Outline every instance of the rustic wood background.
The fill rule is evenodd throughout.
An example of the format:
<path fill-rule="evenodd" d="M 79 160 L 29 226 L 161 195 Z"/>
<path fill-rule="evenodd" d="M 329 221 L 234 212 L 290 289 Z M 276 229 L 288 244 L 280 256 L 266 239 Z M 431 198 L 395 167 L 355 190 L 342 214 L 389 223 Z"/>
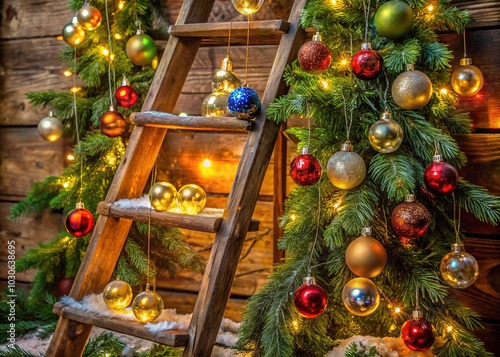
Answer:
<path fill-rule="evenodd" d="M 5 265 L 8 240 L 16 239 L 17 255 L 21 256 L 28 249 L 50 239 L 62 229 L 62 215 L 58 212 L 45 211 L 42 215 L 31 215 L 16 221 L 7 220 L 9 208 L 24 197 L 33 182 L 40 181 L 48 175 L 59 175 L 65 164 L 64 142 L 48 143 L 39 138 L 36 127 L 39 120 L 49 112 L 32 109 L 25 97 L 27 91 L 68 90 L 72 86 L 71 79 L 61 76 L 64 67 L 58 56 L 58 51 L 66 45 L 57 39 L 63 26 L 68 23 L 72 15 L 64 2 L 52 0 L 43 1 L 27 0 L 23 1 L 5 0 L 0 5 L 0 101 L 2 110 L 0 116 L 0 264 Z M 453 0 L 452 4 L 470 11 L 477 20 L 467 30 L 467 52 L 485 76 L 485 86 L 475 98 L 461 101 L 461 107 L 471 112 L 474 122 L 475 134 L 456 136 L 457 141 L 468 157 L 470 163 L 460 172 L 463 177 L 488 189 L 495 194 L 500 194 L 500 74 L 497 57 L 500 50 L 500 3 L 496 1 L 473 1 Z M 223 207 L 242 151 L 245 134 L 169 131 L 160 156 L 158 179 L 173 183 L 178 187 L 187 183 L 195 183 L 203 186 L 209 195 L 209 206 Z M 466 304 L 481 314 L 486 329 L 478 332 L 491 351 L 500 356 L 500 348 L 495 340 L 500 332 L 500 243 L 500 228 L 478 222 L 467 215 L 463 220 L 469 236 L 465 248 L 476 257 L 480 266 L 480 277 L 472 287 L 456 293 Z M 254 217 L 261 221 L 261 231 L 248 234 L 247 242 L 242 254 L 226 315 L 234 320 L 240 320 L 245 300 L 262 286 L 273 265 L 273 247 L 276 234 L 273 219 L 274 162 L 271 162 L 261 193 Z M 184 87 L 175 111 L 196 115 L 203 99 L 211 92 L 211 78 L 226 53 L 226 47 L 203 47 L 199 53 Z M 181 272 L 177 277 L 159 276 L 155 282 L 168 307 L 175 307 L 181 313 L 192 312 L 201 276 L 188 272 Z M 276 51 L 276 46 L 266 45 L 252 49 L 248 81 L 251 86 L 262 94 Z M 210 21 L 243 21 L 244 17 L 234 10 L 229 0 L 216 1 Z M 208 254 L 214 235 L 197 232 L 185 231 L 186 238 L 198 251 Z M 441 33 L 440 38 L 457 54 L 453 64 L 455 69 L 463 53 L 461 35 Z M 231 52 L 236 73 L 243 73 L 245 48 L 233 45 Z M 171 24 L 175 22 L 182 0 L 167 0 Z M 267 2 L 254 19 L 276 18 Z M 17 281 L 22 285 L 29 283 L 34 273 L 17 274 Z M 288 142 L 288 163 L 295 155 L 295 146 Z M 5 285 L 6 269 L 0 269 L 0 285 Z M 213 166 L 204 169 L 202 162 L 208 158 Z M 293 186 L 288 178 L 287 189 Z"/>

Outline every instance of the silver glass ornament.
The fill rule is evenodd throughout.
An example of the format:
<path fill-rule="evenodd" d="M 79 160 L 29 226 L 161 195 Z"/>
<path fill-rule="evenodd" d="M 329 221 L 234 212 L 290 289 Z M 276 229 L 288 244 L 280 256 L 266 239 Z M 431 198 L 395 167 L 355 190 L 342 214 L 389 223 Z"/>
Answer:
<path fill-rule="evenodd" d="M 473 284 L 477 279 L 479 275 L 479 269 L 477 261 L 473 256 L 465 251 L 463 243 L 457 243 L 452 245 L 452 251 L 446 254 L 443 258 L 440 265 L 440 271 L 444 281 L 451 287 L 456 288 L 466 288 Z"/>

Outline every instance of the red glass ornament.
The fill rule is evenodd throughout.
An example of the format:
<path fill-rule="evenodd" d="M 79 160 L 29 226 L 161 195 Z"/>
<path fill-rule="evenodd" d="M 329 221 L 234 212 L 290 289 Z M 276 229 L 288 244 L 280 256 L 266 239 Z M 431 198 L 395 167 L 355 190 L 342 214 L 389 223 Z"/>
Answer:
<path fill-rule="evenodd" d="M 411 194 L 406 197 L 406 201 L 401 203 L 392 211 L 391 220 L 392 226 L 395 232 L 401 237 L 414 239 L 420 237 L 425 234 L 430 224 L 430 214 L 424 205 L 416 201 L 415 200 L 415 195 Z"/>
<path fill-rule="evenodd" d="M 324 289 L 320 286 L 315 284 L 315 279 L 312 277 L 305 277 L 303 281 L 303 285 L 297 289 L 294 295 L 294 303 L 299 313 L 303 316 L 309 318 L 315 318 L 323 313 L 327 305 L 327 295 Z"/>
<path fill-rule="evenodd" d="M 133 106 L 137 103 L 138 97 L 138 93 L 130 84 L 125 77 L 122 81 L 121 86 L 116 90 L 115 95 L 118 105 L 123 106 L 121 107 L 129 108 Z"/>
<path fill-rule="evenodd" d="M 74 278 L 61 278 L 57 283 L 55 291 L 55 296 L 59 298 L 63 296 L 67 296 L 70 292 L 74 282 Z"/>
<path fill-rule="evenodd" d="M 322 169 L 319 161 L 316 157 L 312 155 L 307 153 L 307 148 L 305 148 L 301 154 L 293 159 L 290 165 L 290 174 L 293 181 L 297 184 L 301 186 L 309 186 L 313 185 L 318 182 L 321 176 Z"/>
<path fill-rule="evenodd" d="M 316 33 L 313 37 L 312 41 L 306 42 L 299 50 L 298 57 L 298 61 L 301 69 L 307 72 L 313 73 L 317 73 L 326 70 L 330 64 L 332 58 L 330 50 L 322 41 L 319 33 Z"/>
<path fill-rule="evenodd" d="M 442 155 L 436 155 L 433 157 L 433 161 L 424 171 L 424 182 L 427 189 L 437 195 L 447 195 L 452 193 L 456 189 L 458 182 L 458 173 L 456 168 L 450 164 L 442 160 Z"/>
<path fill-rule="evenodd" d="M 122 114 L 116 111 L 113 106 L 110 106 L 109 111 L 106 112 L 101 116 L 99 126 L 102 133 L 110 137 L 116 137 L 121 135 L 125 132 L 126 128 L 126 122 Z"/>
<path fill-rule="evenodd" d="M 90 233 L 94 227 L 94 218 L 91 212 L 84 208 L 84 204 L 80 202 L 76 204 L 76 208 L 69 212 L 66 217 L 65 222 L 65 226 L 67 231 L 72 235 L 76 237 L 82 237 Z"/>
<path fill-rule="evenodd" d="M 371 80 L 375 79 L 379 77 L 383 70 L 383 60 L 379 53 L 371 49 L 371 43 L 363 43 L 361 46 L 361 51 L 357 52 L 353 57 L 351 63 L 351 67 L 354 75 L 358 78 L 364 80 Z"/>
<path fill-rule="evenodd" d="M 434 344 L 435 338 L 435 333 L 433 325 L 428 321 L 422 317 L 420 311 L 413 311 L 414 318 L 406 321 L 403 325 L 401 329 L 401 337 L 406 346 L 410 349 L 414 351 L 424 351 L 430 348 Z"/>

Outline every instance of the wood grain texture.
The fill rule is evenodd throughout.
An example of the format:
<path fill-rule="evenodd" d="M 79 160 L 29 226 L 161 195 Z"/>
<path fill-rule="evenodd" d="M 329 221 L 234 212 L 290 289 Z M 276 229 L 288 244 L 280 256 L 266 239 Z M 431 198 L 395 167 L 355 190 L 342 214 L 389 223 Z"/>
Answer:
<path fill-rule="evenodd" d="M 471 27 L 481 27 L 500 26 L 500 2 L 493 0 L 452 0 L 450 4 L 457 7 L 460 9 L 469 11 L 475 22 L 469 25 Z"/>

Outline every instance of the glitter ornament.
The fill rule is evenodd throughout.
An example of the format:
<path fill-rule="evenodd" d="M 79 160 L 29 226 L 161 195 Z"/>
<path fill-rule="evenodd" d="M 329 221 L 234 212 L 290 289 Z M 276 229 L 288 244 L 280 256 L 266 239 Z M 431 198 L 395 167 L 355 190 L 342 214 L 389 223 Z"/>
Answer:
<path fill-rule="evenodd" d="M 151 64 L 157 53 L 157 47 L 153 39 L 149 36 L 143 33 L 142 30 L 138 30 L 136 35 L 131 37 L 126 44 L 126 53 L 131 62 L 139 66 L 143 66 Z"/>
<path fill-rule="evenodd" d="M 77 16 L 78 20 L 81 27 L 86 30 L 90 31 L 96 29 L 101 24 L 102 18 L 101 12 L 95 7 L 89 5 L 86 1 L 84 5 L 79 11 Z"/>
<path fill-rule="evenodd" d="M 81 237 L 85 236 L 91 232 L 94 227 L 94 218 L 91 212 L 84 208 L 84 204 L 82 202 L 78 202 L 75 209 L 74 209 L 68 213 L 65 219 L 65 227 L 68 232 L 75 237 Z"/>
<path fill-rule="evenodd" d="M 155 292 L 148 289 L 140 293 L 133 299 L 132 304 L 132 309 L 133 313 L 138 320 L 143 323 L 152 321 L 159 317 L 163 311 L 164 305 L 162 298 Z"/>
<path fill-rule="evenodd" d="M 71 22 L 65 25 L 62 30 L 62 35 L 63 39 L 69 46 L 74 47 L 78 46 L 78 45 L 82 44 L 85 38 L 85 32 L 83 28 L 79 25 L 77 16 L 74 16 L 71 21 Z"/>
<path fill-rule="evenodd" d="M 471 286 L 477 279 L 479 275 L 479 267 L 476 259 L 470 254 L 465 251 L 463 243 L 456 243 L 452 245 L 452 251 L 446 254 L 443 258 L 440 264 L 440 270 L 442 278 L 450 287 L 462 289 Z"/>
<path fill-rule="evenodd" d="M 313 37 L 312 40 L 303 44 L 299 50 L 298 57 L 298 61 L 301 69 L 307 72 L 312 73 L 319 73 L 327 69 L 331 62 L 332 56 L 330 50 L 322 41 L 321 35 L 317 32 Z"/>
<path fill-rule="evenodd" d="M 122 310 L 129 306 L 133 298 L 133 294 L 131 286 L 126 282 L 118 279 L 108 283 L 103 292 L 103 299 L 108 308 L 116 310 Z"/>
<path fill-rule="evenodd" d="M 301 155 L 298 156 L 293 159 L 290 165 L 290 175 L 293 181 L 297 184 L 301 186 L 309 186 L 313 185 L 319 181 L 321 177 L 322 170 L 321 165 L 318 159 L 314 156 L 308 153 L 308 148 L 304 148 Z"/>
<path fill-rule="evenodd" d="M 344 287 L 342 293 L 342 300 L 344 305 L 348 311 L 357 316 L 366 316 L 371 314 L 378 308 L 380 301 L 380 297 L 377 286 L 369 279 L 360 277 L 350 280 Z"/>
<path fill-rule="evenodd" d="M 254 119 L 259 113 L 261 108 L 261 103 L 260 98 L 256 91 L 244 85 L 231 92 L 228 98 L 228 108 L 231 114 L 235 117 L 239 119 L 248 120 Z"/>
<path fill-rule="evenodd" d="M 55 142 L 61 138 L 63 134 L 63 125 L 59 119 L 53 117 L 53 111 L 49 111 L 49 116 L 41 119 L 37 127 L 39 135 L 45 140 L 51 142 Z"/>
<path fill-rule="evenodd" d="M 362 235 L 350 243 L 346 251 L 345 256 L 346 264 L 351 271 L 358 276 L 368 278 L 372 278 L 380 274 L 383 270 L 387 262 L 387 254 L 383 245 L 377 240 L 371 237 L 371 228 L 366 226 L 363 230 Z"/>
<path fill-rule="evenodd" d="M 472 58 L 462 58 L 460 61 L 460 65 L 453 73 L 451 79 L 451 84 L 453 88 L 456 93 L 462 96 L 468 97 L 472 96 L 476 94 L 480 91 L 483 86 L 484 82 L 484 77 L 480 69 L 472 64 Z"/>
<path fill-rule="evenodd" d="M 414 351 L 424 351 L 429 349 L 434 344 L 435 338 L 435 333 L 434 328 L 431 323 L 422 317 L 422 313 L 418 310 L 414 310 L 413 313 L 413 318 L 406 321 L 403 325 L 401 329 L 401 338 L 405 344 L 408 348 Z"/>
<path fill-rule="evenodd" d="M 200 186 L 193 184 L 189 184 L 181 187 L 178 192 L 178 205 L 182 213 L 187 214 L 196 214 L 202 211 L 205 206 L 206 202 L 206 194 L 204 190 Z"/>
<path fill-rule="evenodd" d="M 176 203 L 177 195 L 177 191 L 174 185 L 166 182 L 156 182 L 151 188 L 149 192 L 149 196 L 150 202 L 153 208 L 158 211 L 167 211 L 171 209 Z"/>
<path fill-rule="evenodd" d="M 314 318 L 322 314 L 326 308 L 328 300 L 325 290 L 320 286 L 316 284 L 314 277 L 305 277 L 303 280 L 303 285 L 296 290 L 294 296 L 294 304 L 301 315 L 307 318 Z"/>
<path fill-rule="evenodd" d="M 366 175 L 366 166 L 364 161 L 361 156 L 353 151 L 353 145 L 348 142 L 343 143 L 339 151 L 332 155 L 328 161 L 327 166 L 327 175 L 332 184 L 336 187 L 345 190 L 351 189 L 356 187 L 362 183 Z"/>
<path fill-rule="evenodd" d="M 422 108 L 430 101 L 432 94 L 432 83 L 427 75 L 417 70 L 414 70 L 414 66 L 411 64 L 407 66 L 407 71 L 400 74 L 395 80 L 392 85 L 392 95 L 395 103 L 404 109 L 415 110 Z"/>
<path fill-rule="evenodd" d="M 424 205 L 416 201 L 414 193 L 406 196 L 405 201 L 396 206 L 391 215 L 391 220 L 392 226 L 397 235 L 401 237 L 414 239 L 420 237 L 426 233 L 431 221 L 430 214 Z"/>
<path fill-rule="evenodd" d="M 404 135 L 401 127 L 398 123 L 391 119 L 391 113 L 386 111 L 380 115 L 380 119 L 371 125 L 368 137 L 372 148 L 381 153 L 391 153 L 397 150 L 400 146 L 403 140 Z"/>
<path fill-rule="evenodd" d="M 122 114 L 115 110 L 114 106 L 110 106 L 108 111 L 103 114 L 100 118 L 99 126 L 102 133 L 109 137 L 116 137 L 121 135 L 125 132 L 127 124 Z"/>
<path fill-rule="evenodd" d="M 351 66 L 353 74 L 358 78 L 362 80 L 371 80 L 375 79 L 379 77 L 383 70 L 383 60 L 381 56 L 375 51 L 371 49 L 371 43 L 362 43 L 361 50 L 354 55 L 351 61 Z"/>
<path fill-rule="evenodd" d="M 240 13 L 244 15 L 250 15 L 255 13 L 260 9 L 264 2 L 264 0 L 231 0 L 232 3 L 235 9 Z"/>
<path fill-rule="evenodd" d="M 118 104 L 119 105 L 126 108 L 131 108 L 137 103 L 138 99 L 138 93 L 135 88 L 131 87 L 129 81 L 124 77 L 121 83 L 121 86 L 116 90 L 115 94 L 115 98 Z"/>
<path fill-rule="evenodd" d="M 377 32 L 381 35 L 389 39 L 394 40 L 398 39 L 406 35 L 411 30 L 414 19 L 414 15 L 412 9 L 406 2 L 400 1 L 387 1 L 380 6 L 375 14 L 374 19 Z"/>
<path fill-rule="evenodd" d="M 428 165 L 424 171 L 424 182 L 427 189 L 431 192 L 437 195 L 447 195 L 452 193 L 456 189 L 458 182 L 458 172 L 456 168 L 443 160 L 441 155 L 438 154 L 433 156 L 433 162 L 429 165 Z"/>

